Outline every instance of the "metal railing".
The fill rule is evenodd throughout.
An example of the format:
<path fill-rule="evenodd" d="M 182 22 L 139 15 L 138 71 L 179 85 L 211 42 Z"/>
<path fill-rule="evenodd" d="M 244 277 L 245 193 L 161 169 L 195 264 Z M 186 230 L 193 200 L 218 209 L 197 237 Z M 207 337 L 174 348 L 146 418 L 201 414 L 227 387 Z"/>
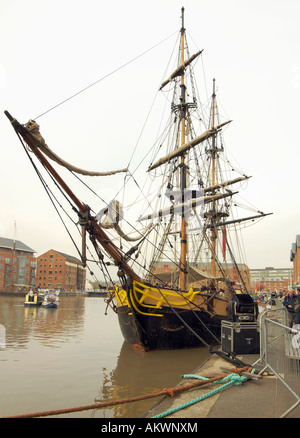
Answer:
<path fill-rule="evenodd" d="M 288 390 L 295 397 L 296 401 L 281 417 L 285 417 L 290 412 L 300 403 L 300 326 L 295 326 L 291 328 L 287 326 L 287 310 L 283 307 L 279 307 L 266 310 L 260 317 L 260 362 L 265 366 L 264 369 L 270 369 Z"/>

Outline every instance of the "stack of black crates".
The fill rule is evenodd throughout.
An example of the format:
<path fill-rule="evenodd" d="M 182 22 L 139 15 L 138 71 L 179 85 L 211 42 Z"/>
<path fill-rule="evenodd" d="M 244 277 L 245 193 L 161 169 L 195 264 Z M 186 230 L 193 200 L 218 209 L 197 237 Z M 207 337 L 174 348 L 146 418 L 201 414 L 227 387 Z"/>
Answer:
<path fill-rule="evenodd" d="M 222 351 L 236 355 L 251 354 L 258 354 L 260 349 L 259 325 L 257 321 L 258 311 L 258 307 L 249 294 L 235 294 L 229 303 L 227 308 L 228 314 L 228 320 L 222 320 L 221 333 Z"/>

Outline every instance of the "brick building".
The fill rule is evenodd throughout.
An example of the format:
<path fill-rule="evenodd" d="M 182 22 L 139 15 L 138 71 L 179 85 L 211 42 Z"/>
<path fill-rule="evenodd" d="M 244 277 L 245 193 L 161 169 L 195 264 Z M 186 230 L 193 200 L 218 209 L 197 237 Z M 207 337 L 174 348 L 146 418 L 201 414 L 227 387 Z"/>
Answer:
<path fill-rule="evenodd" d="M 41 288 L 54 289 L 61 289 L 67 292 L 75 291 L 76 292 L 85 290 L 86 275 L 86 271 L 81 261 L 74 257 L 52 249 L 37 257 L 37 286 Z"/>
<path fill-rule="evenodd" d="M 288 288 L 291 283 L 292 273 L 292 268 L 283 268 L 265 267 L 267 268 L 252 269 L 250 270 L 251 282 L 251 290 L 256 291 L 269 293 L 276 292 L 278 293 L 288 289 Z"/>
<path fill-rule="evenodd" d="M 290 261 L 293 262 L 293 285 L 300 285 L 300 235 L 296 235 L 296 240 L 292 245 L 291 253 L 290 257 Z"/>
<path fill-rule="evenodd" d="M 0 237 L 0 291 L 7 292 L 26 290 L 36 285 L 36 271 L 37 261 L 34 255 L 35 251 L 20 241 L 7 238 Z"/>

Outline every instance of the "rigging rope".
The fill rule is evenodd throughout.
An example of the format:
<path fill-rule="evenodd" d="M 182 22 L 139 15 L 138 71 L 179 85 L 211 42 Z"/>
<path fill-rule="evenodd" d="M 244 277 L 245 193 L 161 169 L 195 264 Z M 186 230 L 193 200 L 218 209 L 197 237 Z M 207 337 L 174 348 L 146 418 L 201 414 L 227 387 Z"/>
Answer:
<path fill-rule="evenodd" d="M 66 212 L 58 201 L 49 187 L 46 183 L 44 179 L 30 156 L 21 136 L 20 136 L 18 132 L 17 134 L 26 153 L 44 188 L 51 202 L 55 209 L 72 241 L 80 257 L 81 257 L 81 254 L 77 246 L 75 241 L 71 235 L 56 206 L 52 198 L 52 196 L 67 215 L 72 222 L 74 223 L 74 222 L 71 218 Z M 69 203 L 74 211 L 78 211 L 70 201 L 69 199 L 64 193 L 54 179 L 51 174 L 47 171 L 53 181 L 65 198 Z"/>
<path fill-rule="evenodd" d="M 73 243 L 80 258 L 82 258 L 82 255 L 77 245 L 59 211 L 55 203 L 56 202 L 66 215 L 73 224 L 76 225 L 73 220 L 63 207 L 47 184 L 41 173 L 32 159 L 27 148 L 26 147 L 22 138 L 18 132 L 17 134 L 19 139 L 24 149 L 26 154 L 28 157 L 44 188 L 52 204 L 58 215 L 72 242 Z M 44 167 L 53 182 L 63 196 L 70 205 L 72 209 L 78 213 L 78 211 L 67 196 L 66 196 L 64 192 L 48 170 Z M 99 262 L 95 261 L 98 265 L 103 261 L 99 258 Z M 110 281 L 112 282 L 112 279 L 109 273 L 107 273 Z M 91 270 L 89 269 L 91 275 L 96 278 Z M 104 270 L 101 268 L 103 274 L 105 278 Z M 80 235 L 82 234 L 78 228 L 77 229 Z M 107 267 L 104 265 L 105 269 Z M 97 253 L 98 256 L 100 255 Z"/>
<path fill-rule="evenodd" d="M 42 152 L 55 162 L 71 171 L 84 175 L 93 176 L 102 176 L 113 175 L 117 173 L 123 172 L 127 172 L 128 170 L 127 168 L 118 170 L 108 171 L 102 172 L 88 171 L 84 169 L 79 168 L 67 162 L 60 157 L 52 151 L 46 143 L 39 130 L 39 125 L 34 120 L 30 120 L 25 126 L 30 134 L 36 141 L 35 143 L 38 148 L 42 150 Z"/>
<path fill-rule="evenodd" d="M 148 49 L 122 65 L 111 72 L 89 85 L 57 104 L 46 111 L 35 117 L 35 121 L 38 117 L 39 118 L 60 106 L 72 99 L 80 94 L 84 92 L 115 73 L 128 65 L 144 55 L 158 46 L 163 43 L 174 35 L 174 34 L 178 32 L 176 31 L 158 43 Z"/>
<path fill-rule="evenodd" d="M 162 296 L 175 315 L 176 315 L 190 332 L 201 342 L 210 350 L 212 347 L 192 329 L 192 327 L 181 317 L 179 313 L 172 305 L 167 299 L 165 295 L 161 292 L 160 288 L 158 288 L 159 291 Z M 220 341 L 208 328 L 197 314 L 194 309 L 192 309 L 190 302 L 180 291 L 177 291 L 181 297 L 185 300 L 190 309 L 204 328 L 208 331 L 213 338 L 219 343 L 220 343 Z"/>

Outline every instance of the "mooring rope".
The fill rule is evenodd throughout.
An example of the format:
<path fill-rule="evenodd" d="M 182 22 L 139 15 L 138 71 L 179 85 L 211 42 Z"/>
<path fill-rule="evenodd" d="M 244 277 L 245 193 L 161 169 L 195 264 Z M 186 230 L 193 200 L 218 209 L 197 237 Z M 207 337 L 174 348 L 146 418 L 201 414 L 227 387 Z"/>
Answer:
<path fill-rule="evenodd" d="M 204 400 L 209 397 L 214 395 L 222 391 L 233 384 L 237 385 L 241 385 L 249 379 L 248 377 L 240 375 L 236 373 L 231 373 L 225 377 L 220 380 L 215 380 L 214 384 L 215 383 L 225 383 L 225 384 L 202 396 L 183 404 L 156 415 L 151 418 L 163 418 L 185 408 Z M 207 379 L 207 378 L 195 375 L 184 375 L 183 378 L 195 378 L 205 382 L 211 379 Z M 254 368 L 251 372 L 255 372 Z"/>
<path fill-rule="evenodd" d="M 31 418 L 65 414 L 70 413 L 96 409 L 109 407 L 117 405 L 140 401 L 157 397 L 169 396 L 172 397 L 176 394 L 185 391 L 210 383 L 223 379 L 232 374 L 230 373 L 226 373 L 212 378 L 204 379 L 206 380 L 201 379 L 196 382 L 167 389 L 166 388 L 162 391 L 146 395 L 104 402 L 70 408 L 53 410 L 30 413 L 3 417 L 0 418 Z M 239 373 L 246 370 L 250 370 L 248 367 L 230 371 L 235 371 Z"/>

